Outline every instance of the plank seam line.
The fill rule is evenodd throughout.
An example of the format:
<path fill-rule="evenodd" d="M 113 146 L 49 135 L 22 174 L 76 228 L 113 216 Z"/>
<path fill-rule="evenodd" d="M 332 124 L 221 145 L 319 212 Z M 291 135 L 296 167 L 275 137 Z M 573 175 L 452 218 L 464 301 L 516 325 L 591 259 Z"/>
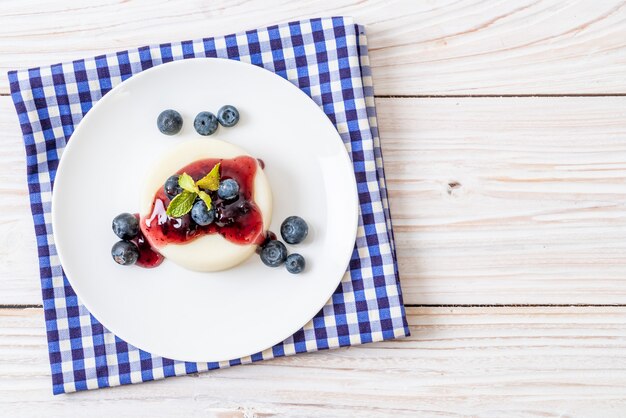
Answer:
<path fill-rule="evenodd" d="M 442 95 L 375 95 L 375 98 L 380 99 L 417 99 L 440 98 L 509 98 L 544 98 L 575 97 L 626 97 L 626 93 L 584 93 L 580 94 L 572 93 L 566 93 L 562 94 L 488 94 L 462 95 L 458 94 Z M 0 93 L 0 96 L 10 97 L 10 93 Z"/>
<path fill-rule="evenodd" d="M 575 304 L 405 304 L 405 308 L 505 308 L 510 307 L 514 308 L 523 307 L 535 308 L 566 307 L 626 307 L 626 304 L 579 304 L 573 303 Z M 43 305 L 39 304 L 0 304 L 0 309 L 22 309 L 43 308 Z"/>
<path fill-rule="evenodd" d="M 561 94 L 486 94 L 464 95 L 460 94 L 440 95 L 375 95 L 375 98 L 380 99 L 409 99 L 413 98 L 417 99 L 440 98 L 521 98 L 547 98 L 576 97 L 626 97 L 626 93 L 583 93 L 579 94 L 573 93 L 565 93 Z"/>
<path fill-rule="evenodd" d="M 472 308 L 509 307 L 626 307 L 626 304 L 589 304 L 573 303 L 571 304 L 405 304 L 404 307 L 419 308 L 433 308 L 437 307 L 446 308 L 453 308 L 457 307 L 462 308 Z"/>

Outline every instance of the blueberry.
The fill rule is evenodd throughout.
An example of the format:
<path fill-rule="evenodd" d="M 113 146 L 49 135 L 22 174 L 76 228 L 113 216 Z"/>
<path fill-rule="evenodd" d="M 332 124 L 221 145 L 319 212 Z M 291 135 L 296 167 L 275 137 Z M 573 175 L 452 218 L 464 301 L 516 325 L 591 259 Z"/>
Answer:
<path fill-rule="evenodd" d="M 167 109 L 160 113 L 157 119 L 157 125 L 160 132 L 166 135 L 174 135 L 178 133 L 181 129 L 183 124 L 183 120 L 181 115 L 176 111 L 171 109 Z"/>
<path fill-rule="evenodd" d="M 215 211 L 213 208 L 209 209 L 203 200 L 199 200 L 194 203 L 191 212 L 191 217 L 195 223 L 202 226 L 209 225 L 215 218 Z"/>
<path fill-rule="evenodd" d="M 117 264 L 124 265 L 130 265 L 135 264 L 139 257 L 139 251 L 137 246 L 133 243 L 129 241 L 119 241 L 112 246 L 111 253 L 112 257 Z"/>
<path fill-rule="evenodd" d="M 299 254 L 295 253 L 289 255 L 286 259 L 285 264 L 287 271 L 293 274 L 297 274 L 303 271 L 306 265 L 304 257 Z"/>
<path fill-rule="evenodd" d="M 164 190 L 167 195 L 170 199 L 173 199 L 176 195 L 180 194 L 183 190 L 179 185 L 178 180 L 179 182 L 179 175 L 173 175 L 167 179 L 164 185 Z"/>
<path fill-rule="evenodd" d="M 262 262 L 266 265 L 270 267 L 277 267 L 284 263 L 284 262 L 287 257 L 287 250 L 285 246 L 282 242 L 278 241 L 271 241 L 262 248 L 260 255 Z"/>
<path fill-rule="evenodd" d="M 237 124 L 239 120 L 239 112 L 234 106 L 230 105 L 225 105 L 218 110 L 217 117 L 220 124 L 225 127 L 231 127 Z"/>
<path fill-rule="evenodd" d="M 217 118 L 213 113 L 204 111 L 199 113 L 196 117 L 194 121 L 194 127 L 197 132 L 201 135 L 205 136 L 213 134 L 217 130 L 218 126 L 218 122 Z"/>
<path fill-rule="evenodd" d="M 291 216 L 286 218 L 281 225 L 281 229 L 280 230 L 282 238 L 289 244 L 297 244 L 301 242 L 305 239 L 308 234 L 308 226 L 306 222 L 301 218 L 297 216 Z"/>
<path fill-rule="evenodd" d="M 226 179 L 219 183 L 219 187 L 217 193 L 219 197 L 225 200 L 231 200 L 237 197 L 239 193 L 239 186 L 237 182 L 233 179 Z"/>
<path fill-rule="evenodd" d="M 138 235 L 139 231 L 139 223 L 137 219 L 133 214 L 127 213 L 123 213 L 118 215 L 113 219 L 112 224 L 112 228 L 114 233 L 120 238 L 124 240 L 129 240 L 134 238 Z"/>

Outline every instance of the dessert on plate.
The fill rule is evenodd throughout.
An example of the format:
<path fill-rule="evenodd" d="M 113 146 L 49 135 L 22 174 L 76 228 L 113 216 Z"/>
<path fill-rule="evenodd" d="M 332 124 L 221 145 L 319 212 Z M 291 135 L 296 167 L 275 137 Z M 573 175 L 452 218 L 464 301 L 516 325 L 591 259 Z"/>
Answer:
<path fill-rule="evenodd" d="M 140 214 L 123 213 L 115 217 L 112 223 L 113 232 L 122 240 L 112 246 L 111 254 L 115 262 L 122 265 L 136 265 L 148 268 L 159 266 L 165 257 L 188 270 L 208 272 L 231 268 L 241 263 L 257 251 L 262 262 L 269 267 L 277 267 L 284 264 L 288 273 L 297 274 L 305 269 L 305 259 L 299 253 L 289 254 L 285 245 L 269 230 L 272 212 L 272 193 L 264 169 L 264 163 L 233 144 L 218 140 L 197 139 L 180 143 L 174 147 L 149 170 L 141 193 Z M 227 105 L 219 109 L 217 117 L 208 111 L 199 112 L 194 121 L 194 129 L 202 136 L 214 135 L 219 125 L 232 128 L 239 120 L 239 111 L 233 106 Z M 308 224 L 299 216 L 290 216 L 282 223 L 280 233 L 285 242 L 292 245 L 302 242 L 308 234 Z M 157 125 L 161 133 L 170 136 L 178 134 L 182 130 L 183 119 L 179 112 L 168 108 L 157 117 Z"/>
<path fill-rule="evenodd" d="M 149 173 L 141 195 L 140 210 L 140 229 L 148 243 L 163 256 L 187 269 L 199 271 L 215 271 L 230 268 L 242 262 L 255 252 L 257 245 L 264 243 L 272 212 L 272 193 L 267 179 L 259 161 L 237 146 L 223 141 L 199 139 L 182 143 L 175 147 L 162 159 L 155 164 Z M 171 202 L 181 201 L 181 197 L 187 199 L 186 205 L 192 207 L 181 216 L 170 208 L 170 214 L 166 213 Z M 178 184 L 181 175 L 189 176 L 195 184 L 190 184 L 189 190 L 182 189 Z M 207 177 L 213 170 L 215 177 L 211 179 Z M 207 194 L 210 207 L 206 206 Z M 198 192 L 192 193 L 195 186 Z"/>

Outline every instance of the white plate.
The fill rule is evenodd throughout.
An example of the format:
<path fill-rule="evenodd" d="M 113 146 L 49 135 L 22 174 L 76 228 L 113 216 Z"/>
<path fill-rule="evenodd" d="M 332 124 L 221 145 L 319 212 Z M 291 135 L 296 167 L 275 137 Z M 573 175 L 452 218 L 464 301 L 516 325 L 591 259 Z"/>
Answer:
<path fill-rule="evenodd" d="M 120 84 L 99 101 L 80 123 L 65 150 L 56 176 L 52 208 L 52 220 L 57 250 L 68 279 L 81 301 L 103 325 L 125 341 L 148 352 L 174 359 L 199 362 L 228 360 L 253 354 L 286 339 L 310 320 L 330 298 L 345 272 L 354 246 L 358 219 L 358 196 L 351 162 L 339 135 L 327 117 L 311 99 L 288 81 L 262 68 L 230 60 L 212 59 L 192 59 L 162 65 L 145 71 Z M 224 104 L 236 105 L 242 115 L 239 124 L 232 128 L 220 128 L 208 141 L 217 138 L 240 146 L 265 162 L 267 175 L 273 191 L 274 209 L 270 230 L 278 232 L 280 224 L 288 215 L 299 215 L 309 222 L 310 234 L 305 243 L 287 248 L 303 255 L 307 261 L 306 272 L 292 276 L 283 268 L 266 268 L 256 255 L 237 267 L 223 272 L 201 273 L 187 271 L 168 261 L 153 269 L 118 266 L 110 257 L 110 248 L 117 240 L 111 229 L 112 218 L 122 212 L 138 212 L 140 190 L 145 172 L 170 146 L 199 137 L 193 128 L 193 119 L 198 112 L 207 110 L 215 112 Z M 181 134 L 171 137 L 161 134 L 156 127 L 156 116 L 167 107 L 182 113 L 184 124 Z"/>

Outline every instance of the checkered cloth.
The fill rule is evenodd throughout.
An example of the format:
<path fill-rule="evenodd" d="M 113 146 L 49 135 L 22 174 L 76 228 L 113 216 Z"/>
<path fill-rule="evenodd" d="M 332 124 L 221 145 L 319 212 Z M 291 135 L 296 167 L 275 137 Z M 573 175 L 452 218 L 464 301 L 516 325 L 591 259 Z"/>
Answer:
<path fill-rule="evenodd" d="M 365 31 L 348 18 L 337 17 L 294 22 L 227 36 L 151 46 L 45 67 L 9 72 L 11 94 L 18 114 L 26 149 L 28 185 L 37 240 L 53 389 L 54 394 L 133 383 L 192 373 L 300 353 L 389 339 L 409 335 L 401 295 L 376 117 Z M 307 93 L 324 111 L 337 128 L 352 159 L 358 185 L 360 212 L 356 244 L 346 275 L 328 303 L 308 324 L 282 343 L 249 357 L 218 363 L 189 363 L 159 357 L 131 346 L 108 331 L 83 306 L 64 275 L 54 243 L 50 217 L 51 193 L 60 157 L 77 124 L 101 97 L 124 80 L 148 68 L 175 60 L 196 57 L 216 57 L 234 59 L 260 66 L 285 78 Z"/>

